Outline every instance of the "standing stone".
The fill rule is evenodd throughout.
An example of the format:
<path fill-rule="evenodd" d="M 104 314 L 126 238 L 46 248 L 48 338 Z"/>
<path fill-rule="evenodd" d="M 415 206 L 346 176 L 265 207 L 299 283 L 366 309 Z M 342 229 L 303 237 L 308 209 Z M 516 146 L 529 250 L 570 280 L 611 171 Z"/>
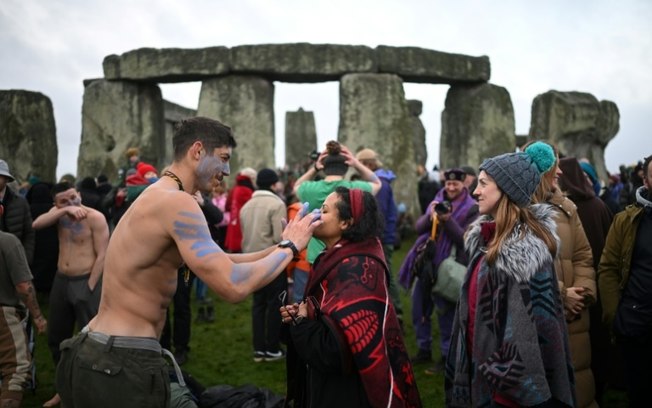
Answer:
<path fill-rule="evenodd" d="M 410 115 L 409 117 L 410 125 L 412 129 L 413 142 L 414 160 L 417 165 L 421 165 L 425 167 L 427 160 L 426 129 L 419 117 L 422 113 L 423 103 L 418 100 L 407 100 L 408 111 Z"/>
<path fill-rule="evenodd" d="M 257 170 L 267 167 L 273 169 L 275 164 L 274 153 L 274 110 L 273 106 L 274 92 L 274 86 L 272 82 L 253 76 L 228 76 L 202 82 L 198 111 L 198 116 L 203 116 L 215 119 L 231 127 L 238 146 L 233 152 L 231 163 L 231 172 L 234 176 L 240 168 L 251 167 Z M 231 182 L 236 178 L 232 177 Z"/>
<path fill-rule="evenodd" d="M 414 162 L 413 141 L 413 133 L 402 81 L 398 76 L 391 74 L 349 74 L 342 77 L 340 84 L 340 111 L 339 140 L 354 153 L 361 147 L 371 148 L 378 153 L 385 168 L 393 171 L 398 176 L 393 185 L 396 203 L 405 203 L 410 214 L 416 215 L 420 212 L 417 197 L 417 181 L 415 176 L 416 166 Z"/>
<path fill-rule="evenodd" d="M 619 129 L 619 112 L 616 104 L 610 101 L 598 101 L 592 94 L 579 92 L 560 92 L 552 90 L 538 96 L 533 100 L 531 123 L 529 135 L 530 140 L 543 140 L 555 144 L 564 155 L 580 158 L 588 158 L 595 168 L 600 179 L 606 181 L 608 177 L 604 156 L 605 149 L 610 140 L 614 138 Z"/>
<path fill-rule="evenodd" d="M 163 145 L 163 156 L 162 161 L 167 164 L 172 163 L 174 156 L 172 140 L 174 133 L 175 125 L 180 121 L 187 118 L 196 116 L 197 112 L 196 110 L 190 109 L 174 103 L 164 100 L 165 139 Z"/>
<path fill-rule="evenodd" d="M 82 110 L 82 132 L 78 160 L 77 177 L 83 177 L 104 174 L 113 182 L 118 181 L 118 170 L 126 164 L 125 151 L 131 147 L 139 147 L 141 160 L 153 165 L 160 171 L 167 163 L 163 161 L 164 153 L 164 112 L 163 101 L 159 86 L 117 81 L 95 80 L 85 85 Z"/>
<path fill-rule="evenodd" d="M 482 161 L 486 158 L 500 154 L 515 151 L 515 124 L 513 107 L 509 93 L 505 88 L 488 83 L 479 85 L 468 86 L 460 85 L 452 86 L 448 91 L 442 116 L 442 125 L 440 147 L 440 166 L 442 170 L 463 165 L 468 165 L 474 168 L 478 168 Z"/>
<path fill-rule="evenodd" d="M 56 139 L 56 132 L 52 104 L 49 98 L 41 93 L 21 90 L 0 91 L 0 159 L 5 160 L 9 165 L 11 174 L 20 182 L 25 181 L 32 175 L 39 177 L 41 181 L 54 182 L 56 178 L 56 171 L 58 151 Z"/>
<path fill-rule="evenodd" d="M 314 115 L 312 111 L 305 111 L 301 108 L 295 112 L 286 112 L 285 125 L 285 165 L 291 170 L 302 171 L 302 166 L 310 160 L 309 157 L 310 153 L 317 148 L 317 140 Z"/>

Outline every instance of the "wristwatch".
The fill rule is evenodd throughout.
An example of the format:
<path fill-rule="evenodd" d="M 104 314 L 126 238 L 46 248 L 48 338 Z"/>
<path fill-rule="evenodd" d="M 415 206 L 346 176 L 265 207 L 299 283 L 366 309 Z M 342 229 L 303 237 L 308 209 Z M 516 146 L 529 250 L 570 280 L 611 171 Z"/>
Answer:
<path fill-rule="evenodd" d="M 293 257 L 296 258 L 299 256 L 299 251 L 295 245 L 292 241 L 286 239 L 279 242 L 278 247 L 283 248 L 289 248 L 291 249 L 293 253 Z"/>

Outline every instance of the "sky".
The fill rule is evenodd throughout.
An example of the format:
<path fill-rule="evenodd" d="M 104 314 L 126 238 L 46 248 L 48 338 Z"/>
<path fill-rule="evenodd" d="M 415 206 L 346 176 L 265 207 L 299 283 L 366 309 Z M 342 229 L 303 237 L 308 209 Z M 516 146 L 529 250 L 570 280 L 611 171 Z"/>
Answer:
<path fill-rule="evenodd" d="M 413 46 L 474 56 L 487 55 L 491 63 L 491 83 L 507 88 L 514 106 L 516 134 L 528 134 L 532 101 L 538 95 L 550 90 L 587 92 L 599 99 L 616 102 L 620 112 L 620 131 L 607 147 L 605 155 L 608 171 L 615 172 L 620 164 L 631 164 L 652 153 L 652 53 L 652 2 L 647 0 L 602 1 L 598 0 L 502 1 L 322 0 L 178 0 L 0 0 L 0 90 L 19 89 L 40 92 L 51 99 L 54 109 L 59 153 L 57 175 L 75 173 L 81 133 L 81 114 L 84 79 L 103 77 L 102 62 L 105 56 L 144 47 L 165 48 L 169 47 L 192 48 L 253 44 L 305 42 L 378 46 Z M 292 84 L 275 82 L 276 159 L 278 167 L 284 163 L 283 144 L 285 113 L 300 108 L 314 112 L 319 145 L 337 137 L 339 114 L 338 83 Z M 430 167 L 438 163 L 441 115 L 448 86 L 404 83 L 406 97 L 423 101 L 423 112 L 420 118 L 425 126 Z M 161 85 L 164 98 L 190 108 L 197 108 L 201 83 Z"/>

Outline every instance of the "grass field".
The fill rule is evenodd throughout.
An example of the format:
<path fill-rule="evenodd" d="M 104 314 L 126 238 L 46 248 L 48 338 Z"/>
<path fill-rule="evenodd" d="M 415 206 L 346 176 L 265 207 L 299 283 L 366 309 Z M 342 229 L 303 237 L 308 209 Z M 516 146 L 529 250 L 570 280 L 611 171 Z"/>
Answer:
<path fill-rule="evenodd" d="M 251 297 L 239 304 L 234 305 L 225 303 L 215 298 L 216 319 L 214 323 L 193 323 L 189 360 L 182 368 L 191 374 L 204 386 L 223 384 L 235 385 L 252 384 L 269 389 L 278 394 L 285 394 L 285 361 L 256 363 L 252 359 L 251 318 Z M 22 407 L 39 407 L 54 394 L 54 366 L 47 347 L 47 340 L 45 336 L 38 336 L 35 355 L 36 359 L 38 387 L 34 393 L 26 392 Z M 416 365 L 414 370 L 424 407 L 444 407 L 443 375 L 428 376 L 423 372 L 428 365 Z M 414 333 L 410 319 L 411 303 L 407 292 L 402 291 L 401 295 L 403 300 L 406 344 L 412 356 L 416 351 Z M 604 406 L 618 408 L 627 406 L 621 392 L 610 392 L 607 396 Z M 397 271 L 403 258 L 409 247 L 409 243 L 405 243 L 394 254 L 393 270 Z M 42 298 L 40 303 L 47 317 L 47 301 Z M 437 335 L 435 331 L 433 347 L 438 347 Z M 433 350 L 433 356 L 439 355 L 439 350 Z"/>

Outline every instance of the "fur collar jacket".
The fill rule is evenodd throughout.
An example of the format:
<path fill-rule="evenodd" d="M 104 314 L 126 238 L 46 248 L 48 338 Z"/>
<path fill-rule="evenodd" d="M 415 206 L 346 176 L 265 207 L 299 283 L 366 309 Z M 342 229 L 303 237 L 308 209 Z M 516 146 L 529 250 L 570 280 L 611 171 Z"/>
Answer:
<path fill-rule="evenodd" d="M 457 307 L 445 373 L 446 406 L 450 407 L 499 406 L 507 401 L 516 406 L 534 406 L 554 401 L 560 406 L 575 406 L 574 377 L 569 348 L 567 328 L 554 269 L 554 260 L 545 243 L 524 225 L 518 225 L 506 240 L 494 266 L 486 264 L 484 253 L 484 239 L 481 234 L 481 224 L 492 219 L 483 216 L 474 222 L 467 233 L 465 245 L 471 258 Z M 530 207 L 536 218 L 551 232 L 555 232 L 554 209 L 545 203 Z M 470 292 L 471 278 L 475 278 Z"/>

